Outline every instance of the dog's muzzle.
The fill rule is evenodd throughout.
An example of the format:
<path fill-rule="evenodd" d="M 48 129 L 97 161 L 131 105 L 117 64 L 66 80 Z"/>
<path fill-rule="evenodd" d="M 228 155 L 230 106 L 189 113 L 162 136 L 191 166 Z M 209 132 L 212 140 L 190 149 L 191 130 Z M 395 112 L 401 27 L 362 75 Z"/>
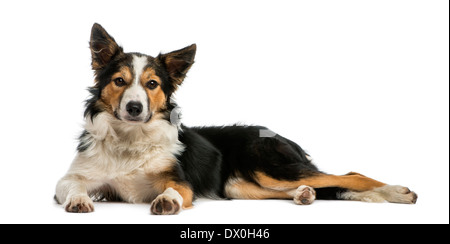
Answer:
<path fill-rule="evenodd" d="M 140 102 L 130 101 L 126 106 L 126 110 L 131 117 L 137 117 L 141 114 L 143 110 L 143 106 Z"/>

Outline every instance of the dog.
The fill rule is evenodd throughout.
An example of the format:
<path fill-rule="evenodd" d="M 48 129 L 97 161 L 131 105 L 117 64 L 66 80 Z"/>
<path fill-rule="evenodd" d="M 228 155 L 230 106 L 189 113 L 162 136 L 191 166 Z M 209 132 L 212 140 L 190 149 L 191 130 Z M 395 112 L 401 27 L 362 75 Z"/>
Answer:
<path fill-rule="evenodd" d="M 123 201 L 133 203 L 150 203 L 150 214 L 163 215 L 177 214 L 183 209 L 191 209 L 195 197 L 206 197 L 214 199 L 292 199 L 297 205 L 307 205 L 318 199 L 353 200 L 371 202 L 416 203 L 417 194 L 402 186 L 386 184 L 354 172 L 343 175 L 333 175 L 319 171 L 308 154 L 297 144 L 261 126 L 248 126 L 240 125 L 209 127 L 187 127 L 175 121 L 177 106 L 173 101 L 172 96 L 182 83 L 194 62 L 196 44 L 154 57 L 139 53 L 126 53 L 100 24 L 94 23 L 90 38 L 91 64 L 95 74 L 95 84 L 89 88 L 90 97 L 86 102 L 84 131 L 80 134 L 77 154 L 68 171 L 57 183 L 55 199 L 68 212 L 84 213 L 94 211 L 93 201 Z"/>

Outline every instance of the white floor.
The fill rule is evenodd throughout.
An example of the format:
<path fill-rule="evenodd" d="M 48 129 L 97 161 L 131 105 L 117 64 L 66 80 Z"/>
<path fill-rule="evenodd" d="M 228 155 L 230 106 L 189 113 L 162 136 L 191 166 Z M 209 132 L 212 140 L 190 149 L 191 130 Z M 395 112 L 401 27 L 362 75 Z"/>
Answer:
<path fill-rule="evenodd" d="M 387 203 L 369 203 L 346 201 L 328 201 L 318 200 L 308 206 L 299 206 L 288 200 L 220 200 L 198 199 L 193 209 L 185 210 L 174 216 L 160 216 L 150 215 L 148 204 L 109 203 L 103 202 L 95 203 L 95 212 L 86 214 L 66 213 L 61 206 L 51 201 L 51 197 L 45 199 L 40 199 L 36 202 L 10 202 L 11 208 L 2 208 L 0 223 L 152 223 L 159 224 L 164 223 L 193 224 L 197 223 L 204 224 L 229 224 L 233 223 L 256 224 L 286 223 L 291 224 L 309 224 L 330 223 L 334 224 L 349 223 L 403 223 L 407 224 L 420 223 L 449 223 L 448 200 L 433 196 L 435 192 L 422 189 L 417 189 L 419 193 L 419 198 L 416 205 L 391 204 Z"/>

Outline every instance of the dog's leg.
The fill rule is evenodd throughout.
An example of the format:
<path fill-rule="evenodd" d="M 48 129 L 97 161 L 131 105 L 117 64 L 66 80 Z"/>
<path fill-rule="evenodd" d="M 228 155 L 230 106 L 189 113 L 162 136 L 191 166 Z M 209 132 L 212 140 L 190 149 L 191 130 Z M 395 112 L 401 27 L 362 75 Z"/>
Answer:
<path fill-rule="evenodd" d="M 301 185 L 306 185 L 310 186 L 314 188 L 331 187 L 339 187 L 348 189 L 356 191 L 364 191 L 371 190 L 377 187 L 381 187 L 386 185 L 386 184 L 372 179 L 368 177 L 362 175 L 358 173 L 351 172 L 345 175 L 340 176 L 321 173 L 318 173 L 314 176 L 312 176 L 295 181 L 279 180 L 273 178 L 264 173 L 260 172 L 256 172 L 256 178 L 258 183 L 262 186 L 272 189 L 291 189 L 296 188 Z"/>
<path fill-rule="evenodd" d="M 92 186 L 92 182 L 87 181 L 85 177 L 78 175 L 66 175 L 57 183 L 56 190 L 55 199 L 59 204 L 63 204 L 63 206 L 67 212 L 85 213 L 94 211 L 93 202 L 88 195 L 88 190 L 89 186 Z"/>
<path fill-rule="evenodd" d="M 169 181 L 162 185 L 165 191 L 159 195 L 152 201 L 150 209 L 151 213 L 157 215 L 169 215 L 178 214 L 181 209 L 187 209 L 192 208 L 193 192 L 189 185 L 173 181 Z"/>
<path fill-rule="evenodd" d="M 240 178 L 230 178 L 227 182 L 225 186 L 225 196 L 229 198 L 242 199 L 266 199 L 279 198 L 284 199 L 282 198 L 289 199 L 293 197 L 287 193 L 283 191 L 279 191 L 271 189 L 264 188 L 254 183 L 246 181 Z"/>
<path fill-rule="evenodd" d="M 240 178 L 232 178 L 228 180 L 225 186 L 225 193 L 226 197 L 237 199 L 292 199 L 293 197 L 295 203 L 299 205 L 308 205 L 312 203 L 316 198 L 316 194 L 313 188 L 305 185 L 300 186 L 296 189 L 287 191 L 265 188 L 258 185 L 254 183 L 246 181 Z"/>
<path fill-rule="evenodd" d="M 275 179 L 262 172 L 256 172 L 256 179 L 259 184 L 265 188 L 291 191 L 302 185 L 306 185 L 315 188 L 324 188 L 333 187 L 345 189 L 348 191 L 346 192 L 340 193 L 338 198 L 341 199 L 355 200 L 376 202 L 385 201 L 399 203 L 415 203 L 417 199 L 417 194 L 404 187 L 388 185 L 365 176 L 358 173 L 351 172 L 345 175 L 340 176 L 321 173 L 313 176 L 294 181 L 281 180 Z"/>

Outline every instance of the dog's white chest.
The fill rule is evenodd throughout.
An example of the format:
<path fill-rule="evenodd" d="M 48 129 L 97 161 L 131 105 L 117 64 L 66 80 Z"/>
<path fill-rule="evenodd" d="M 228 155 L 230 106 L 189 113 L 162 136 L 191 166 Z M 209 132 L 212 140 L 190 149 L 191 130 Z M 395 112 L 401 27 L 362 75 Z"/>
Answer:
<path fill-rule="evenodd" d="M 114 124 L 114 119 L 107 114 L 103 113 L 98 115 L 93 122 L 88 121 L 85 127 L 90 137 L 87 141 L 90 145 L 88 149 L 78 154 L 73 163 L 70 172 L 82 175 L 88 178 L 88 180 L 97 182 L 100 185 L 107 184 L 126 201 L 131 202 L 142 202 L 154 195 L 151 185 L 153 180 L 150 176 L 166 171 L 170 171 L 174 167 L 177 162 L 176 155 L 179 155 L 184 150 L 184 146 L 178 140 L 178 128 L 166 121 L 156 121 L 144 127 L 133 127 L 122 123 L 118 124 Z"/>
<path fill-rule="evenodd" d="M 136 203 L 148 202 L 159 194 L 156 190 L 152 185 L 152 179 L 145 173 L 143 168 L 140 168 L 127 175 L 121 175 L 107 181 L 107 183 L 115 192 L 121 198 L 127 202 Z"/>

